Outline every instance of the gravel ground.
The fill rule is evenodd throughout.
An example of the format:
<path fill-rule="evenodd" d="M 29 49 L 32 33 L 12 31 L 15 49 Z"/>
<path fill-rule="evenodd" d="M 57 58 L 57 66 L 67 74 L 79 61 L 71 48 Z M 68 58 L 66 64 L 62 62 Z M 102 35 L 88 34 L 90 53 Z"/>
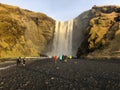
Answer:
<path fill-rule="evenodd" d="M 16 66 L 10 68 L 5 70 L 1 70 L 0 73 L 0 90 L 120 90 L 120 61 L 106 60 L 108 61 L 100 60 L 77 60 L 79 59 L 74 60 L 70 60 L 67 62 L 60 62 L 54 63 L 53 60 L 49 59 L 44 59 L 42 60 L 35 60 L 30 63 L 27 63 L 25 67 L 21 66 L 18 67 Z"/>
<path fill-rule="evenodd" d="M 16 63 L 15 61 L 7 61 L 3 62 L 0 62 L 0 68 L 5 67 L 9 65 L 12 65 Z"/>

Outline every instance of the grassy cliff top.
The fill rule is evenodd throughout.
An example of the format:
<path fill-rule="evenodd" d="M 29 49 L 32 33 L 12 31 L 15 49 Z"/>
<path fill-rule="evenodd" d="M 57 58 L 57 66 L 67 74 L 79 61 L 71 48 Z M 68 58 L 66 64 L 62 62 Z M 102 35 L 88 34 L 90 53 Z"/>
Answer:
<path fill-rule="evenodd" d="M 82 36 L 82 40 L 80 36 L 81 41 L 77 54 L 79 56 L 84 55 L 93 56 L 97 57 L 95 56 L 118 56 L 120 55 L 119 50 L 120 52 L 120 43 L 118 38 L 120 37 L 120 13 L 120 6 L 110 5 L 106 6 L 94 6 L 89 10 L 85 12 L 78 16 L 75 20 L 75 28 L 78 29 L 81 34 L 80 35 Z"/>
<path fill-rule="evenodd" d="M 28 56 L 39 56 L 41 52 L 43 52 L 49 42 L 52 41 L 53 37 L 54 30 L 55 26 L 55 22 L 53 19 L 42 13 L 35 12 L 28 10 L 19 8 L 19 7 L 4 4 L 0 4 L 0 39 L 0 57 L 11 57 Z"/>

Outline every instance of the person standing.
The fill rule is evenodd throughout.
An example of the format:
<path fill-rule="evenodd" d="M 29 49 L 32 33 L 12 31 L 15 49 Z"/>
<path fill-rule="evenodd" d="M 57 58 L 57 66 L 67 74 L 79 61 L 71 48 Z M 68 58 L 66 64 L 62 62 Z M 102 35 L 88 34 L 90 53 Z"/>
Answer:
<path fill-rule="evenodd" d="M 61 61 L 62 61 L 63 58 L 61 54 L 59 57 L 60 62 Z"/>
<path fill-rule="evenodd" d="M 19 57 L 16 61 L 18 67 L 20 65 L 21 61 L 21 57 Z"/>
<path fill-rule="evenodd" d="M 72 60 L 72 55 L 71 56 L 70 54 L 69 59 Z"/>
<path fill-rule="evenodd" d="M 54 56 L 53 58 L 55 63 L 57 62 L 58 58 L 58 56 Z"/>
<path fill-rule="evenodd" d="M 22 63 L 25 68 L 26 61 L 25 60 L 25 58 L 23 58 L 23 62 Z"/>

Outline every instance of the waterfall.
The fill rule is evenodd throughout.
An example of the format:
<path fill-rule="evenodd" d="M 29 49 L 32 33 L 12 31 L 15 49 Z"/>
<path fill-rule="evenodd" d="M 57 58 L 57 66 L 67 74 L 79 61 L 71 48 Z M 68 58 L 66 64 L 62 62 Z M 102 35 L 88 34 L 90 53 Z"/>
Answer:
<path fill-rule="evenodd" d="M 72 38 L 73 24 L 73 20 L 70 20 L 65 22 L 61 21 L 56 21 L 56 25 L 55 30 L 53 44 L 53 49 L 51 53 L 49 54 L 54 55 L 64 55 L 62 54 L 67 55 L 72 55 Z"/>

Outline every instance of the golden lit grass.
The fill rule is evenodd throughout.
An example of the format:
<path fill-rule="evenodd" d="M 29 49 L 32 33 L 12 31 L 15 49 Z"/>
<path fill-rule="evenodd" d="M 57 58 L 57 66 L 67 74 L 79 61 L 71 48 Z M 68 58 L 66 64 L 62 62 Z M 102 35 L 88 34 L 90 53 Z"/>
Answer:
<path fill-rule="evenodd" d="M 112 22 L 111 19 L 110 19 L 106 17 L 100 16 L 102 17 L 96 17 L 91 19 L 90 21 L 90 25 L 92 26 L 89 33 L 90 36 L 88 40 L 89 44 L 89 49 L 94 49 L 101 44 L 104 45 L 105 44 L 105 40 L 103 38 L 104 36 L 107 32 L 109 28 L 112 24 L 110 23 Z"/>
<path fill-rule="evenodd" d="M 111 51 L 113 52 L 120 51 L 120 30 L 118 30 L 115 35 L 115 38 L 112 43 L 113 43 L 111 46 Z M 120 56 L 120 53 L 119 54 Z"/>
<path fill-rule="evenodd" d="M 94 56 L 100 56 L 98 57 L 105 56 L 114 56 L 111 54 L 115 51 L 116 51 L 120 50 L 120 40 L 119 42 L 120 35 L 120 31 L 116 31 L 120 29 L 120 25 L 118 21 L 117 23 L 115 20 L 116 17 L 118 17 L 120 11 L 120 7 L 118 6 L 112 5 L 114 6 L 108 5 L 110 6 L 96 6 L 92 7 L 92 9 L 87 12 L 90 13 L 83 16 L 82 14 L 79 16 L 78 16 L 76 21 L 75 20 L 75 24 L 77 22 L 78 23 L 77 20 L 79 20 L 80 24 L 77 24 L 79 26 L 74 26 L 77 27 L 78 31 L 82 31 L 87 32 L 84 37 L 86 41 L 81 42 L 80 40 L 81 44 L 80 47 L 78 49 L 77 55 L 78 57 L 82 55 L 85 56 L 83 55 L 87 54 L 93 57 Z M 83 18 L 83 17 L 87 15 L 87 18 Z M 116 56 L 119 55 L 120 57 L 120 53 L 118 54 L 116 54 Z M 86 48 L 87 43 L 88 45 Z M 88 24 L 85 23 L 87 22 Z M 89 54 L 88 52 L 89 50 Z"/>
<path fill-rule="evenodd" d="M 19 8 L 15 6 L 11 6 L 2 4 L 0 4 L 0 38 L 0 51 L 1 49 L 0 57 L 11 57 L 28 56 L 39 56 L 39 55 L 45 48 L 47 44 L 51 39 L 52 41 L 53 36 L 55 21 L 52 19 L 48 17 L 44 14 L 40 13 L 35 13 L 31 11 L 27 10 L 24 10 Z"/>

